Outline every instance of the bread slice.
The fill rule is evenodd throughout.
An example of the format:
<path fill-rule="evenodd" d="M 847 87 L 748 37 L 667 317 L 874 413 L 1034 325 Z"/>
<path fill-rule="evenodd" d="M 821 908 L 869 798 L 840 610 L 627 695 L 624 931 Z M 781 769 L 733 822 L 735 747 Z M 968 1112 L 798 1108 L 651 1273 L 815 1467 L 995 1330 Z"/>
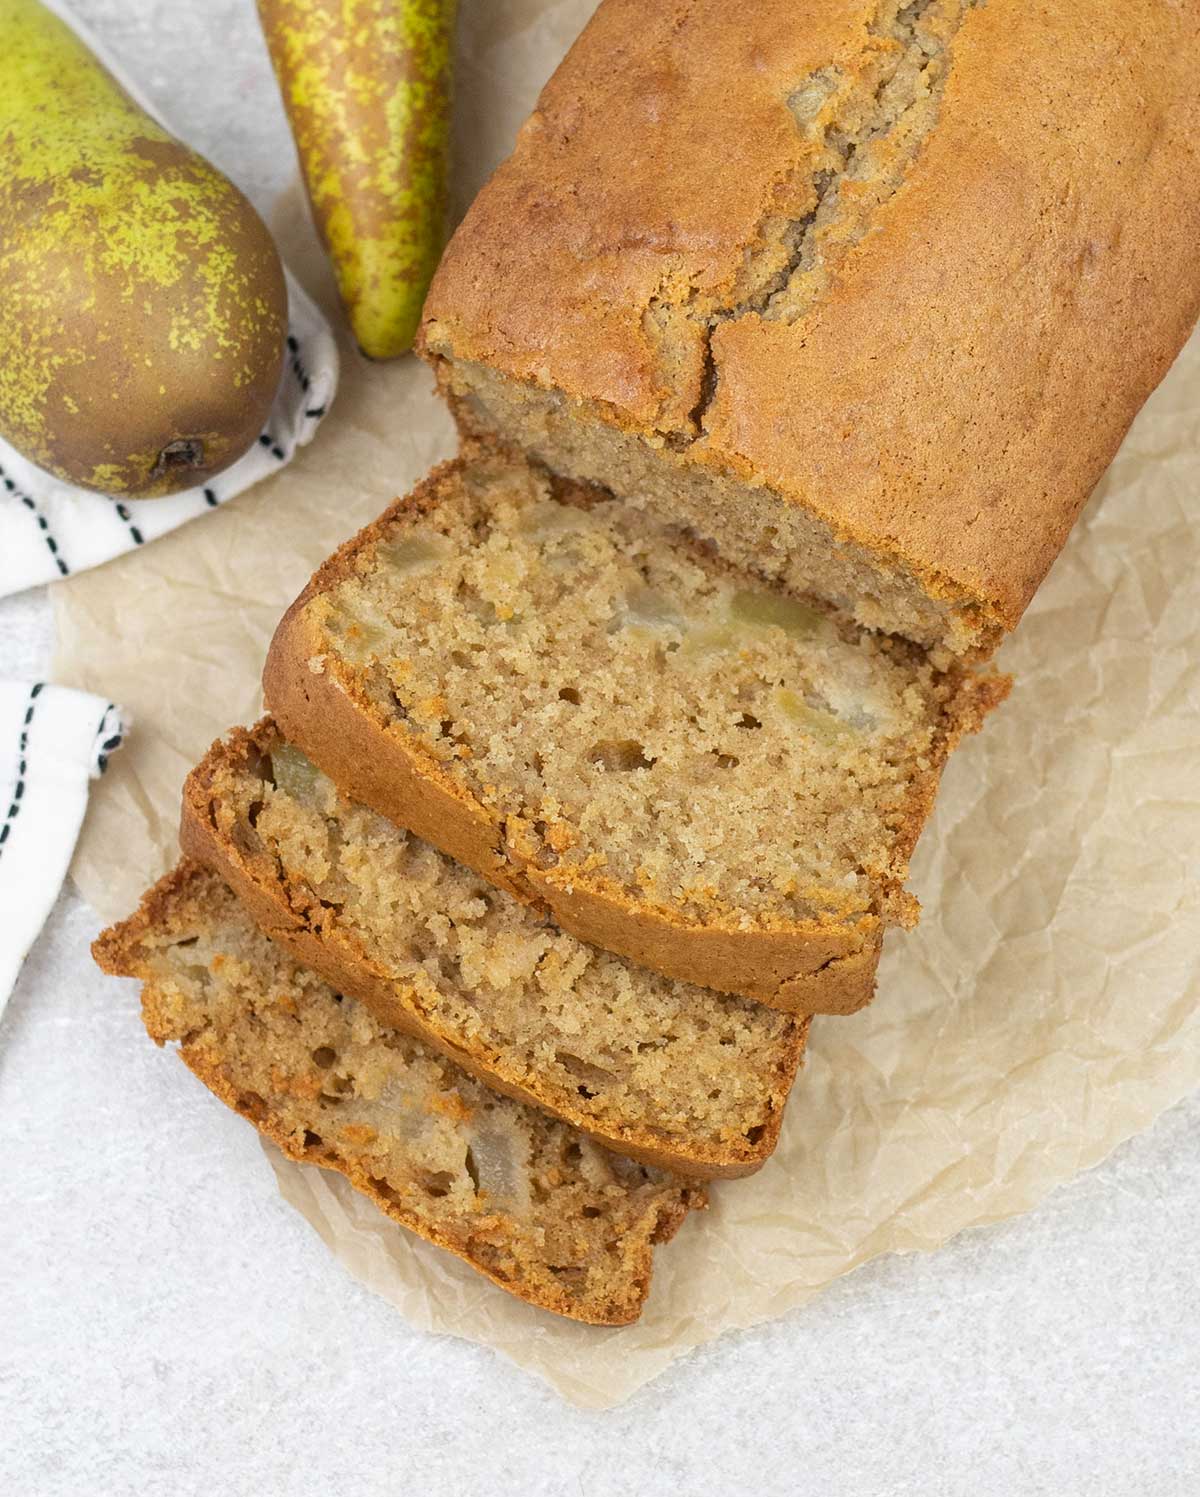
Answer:
<path fill-rule="evenodd" d="M 913 922 L 917 903 L 902 891 L 910 853 L 928 813 L 945 756 L 1003 692 L 1005 684 L 953 664 L 940 671 L 919 647 L 873 633 L 725 566 L 685 537 L 597 491 L 557 485 L 512 454 L 484 450 L 442 468 L 340 550 L 315 576 L 275 633 L 264 677 L 267 702 L 283 733 L 348 793 L 520 897 L 548 907 L 565 930 L 660 972 L 796 1012 L 851 1012 L 870 999 L 884 924 Z"/>
<path fill-rule="evenodd" d="M 143 1020 L 155 1043 L 177 1042 L 182 1059 L 208 1088 L 293 1158 L 339 1171 L 394 1221 L 459 1257 L 516 1297 L 572 1318 L 597 1324 L 625 1324 L 637 1318 L 648 1290 L 654 1246 L 671 1238 L 689 1210 L 704 1204 L 702 1190 L 676 1177 L 610 1154 L 559 1121 L 490 1091 L 411 1037 L 380 1025 L 358 1002 L 333 990 L 266 938 L 215 874 L 185 860 L 148 893 L 135 915 L 101 934 L 92 951 L 105 972 L 142 979 Z"/>
<path fill-rule="evenodd" d="M 691 0 L 685 5 L 603 0 L 541 95 L 510 156 L 479 194 L 444 253 L 425 305 L 424 346 L 463 426 L 518 442 L 559 473 L 597 482 L 717 542 L 723 553 L 793 588 L 820 591 L 869 625 L 960 651 L 989 651 L 1018 620 L 1142 403 L 1169 367 L 1200 312 L 1193 248 L 1200 236 L 1195 144 L 1200 135 L 1200 32 L 1195 5 L 1168 0 L 1081 0 L 1044 6 L 1016 0 Z"/>
<path fill-rule="evenodd" d="M 557 930 L 543 913 L 484 883 L 478 876 L 344 795 L 267 721 L 215 745 L 185 784 L 181 833 L 183 850 L 214 869 L 234 890 L 264 931 L 336 986 L 362 1000 L 383 1023 L 406 1029 L 501 1091 L 546 1109 L 618 1151 L 695 1176 L 739 1175 L 759 1168 L 776 1146 L 785 1102 L 802 1057 L 808 1021 L 655 975 Z"/>

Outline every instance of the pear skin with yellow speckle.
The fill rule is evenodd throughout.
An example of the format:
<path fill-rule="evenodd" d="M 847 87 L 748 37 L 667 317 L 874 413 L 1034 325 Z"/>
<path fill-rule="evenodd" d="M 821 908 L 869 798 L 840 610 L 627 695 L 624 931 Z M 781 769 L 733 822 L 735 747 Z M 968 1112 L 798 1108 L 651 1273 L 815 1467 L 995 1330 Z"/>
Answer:
<path fill-rule="evenodd" d="M 132 100 L 68 26 L 35 0 L 0 0 L 0 435 L 37 465 L 70 482 L 117 496 L 148 499 L 205 483 L 247 451 L 263 429 L 281 374 L 287 323 L 287 293 L 279 256 L 264 224 L 241 193 L 213 166 L 167 133 Z"/>
<path fill-rule="evenodd" d="M 444 243 L 456 0 L 258 0 L 258 10 L 296 143 L 314 217 L 334 268 L 340 296 L 358 346 L 370 357 L 389 360 L 412 347 L 426 292 Z"/>

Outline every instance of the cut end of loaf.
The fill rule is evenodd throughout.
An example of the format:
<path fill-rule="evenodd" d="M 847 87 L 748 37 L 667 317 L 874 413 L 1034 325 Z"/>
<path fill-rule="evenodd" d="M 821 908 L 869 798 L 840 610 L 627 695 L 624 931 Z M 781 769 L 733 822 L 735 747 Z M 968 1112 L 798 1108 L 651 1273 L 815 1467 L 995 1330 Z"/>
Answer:
<path fill-rule="evenodd" d="M 703 443 L 678 446 L 630 426 L 613 407 L 510 378 L 482 363 L 437 356 L 434 360 L 439 385 L 467 441 L 497 442 L 524 451 L 556 475 L 602 487 L 663 523 L 682 527 L 715 546 L 725 560 L 788 590 L 825 599 L 866 629 L 902 636 L 930 649 L 968 660 L 988 657 L 1018 618 L 927 568 L 920 574 L 891 555 L 833 527 L 808 506 L 731 463 L 718 461 Z"/>

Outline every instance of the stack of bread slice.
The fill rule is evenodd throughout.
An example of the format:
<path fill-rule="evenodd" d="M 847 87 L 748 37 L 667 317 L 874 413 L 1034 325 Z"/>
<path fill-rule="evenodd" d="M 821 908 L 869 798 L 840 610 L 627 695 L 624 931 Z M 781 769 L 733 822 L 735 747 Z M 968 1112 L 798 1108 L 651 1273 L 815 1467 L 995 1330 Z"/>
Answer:
<path fill-rule="evenodd" d="M 454 239 L 430 295 L 423 345 L 460 424 L 464 449 L 329 559 L 282 620 L 265 666 L 266 719 L 215 744 L 184 786 L 181 865 L 95 947 L 106 970 L 141 978 L 147 1029 L 290 1155 L 341 1171 L 386 1213 L 530 1302 L 596 1324 L 634 1319 L 647 1293 L 653 1252 L 705 1198 L 705 1182 L 758 1170 L 773 1151 L 813 1014 L 851 1014 L 872 998 L 883 933 L 916 921 L 907 870 L 949 754 L 1008 689 L 986 662 L 1051 562 L 1096 475 L 1194 319 L 1200 289 L 1175 269 L 1200 215 L 1162 142 L 1194 138 L 1196 31 L 1165 5 L 1097 106 L 1097 57 L 1133 38 L 1128 21 L 1093 0 L 1076 7 L 1051 45 L 1041 16 L 1006 0 L 924 0 L 733 9 L 711 0 L 654 9 L 605 0 Z M 1062 186 L 1080 140 L 1139 136 L 1149 94 L 1158 124 L 1145 144 Z M 1084 245 L 1079 297 L 1061 295 L 1066 240 Z M 1154 237 L 1120 232 L 1169 200 Z"/>
<path fill-rule="evenodd" d="M 517 1295 L 577 1319 L 616 1324 L 636 1316 L 648 1287 L 651 1253 L 704 1198 L 703 1181 L 756 1171 L 774 1150 L 813 1012 L 851 1012 L 871 997 L 882 928 L 914 918 L 904 874 L 948 752 L 1003 690 L 1002 682 L 953 662 L 938 669 L 918 646 L 866 631 L 826 605 L 773 588 L 599 489 L 558 481 L 514 451 L 487 445 L 443 466 L 330 559 L 279 625 L 264 674 L 269 717 L 216 743 L 183 787 L 182 864 L 95 948 L 105 969 L 142 978 L 147 1027 L 157 1041 L 173 1040 L 199 1077 L 292 1155 L 340 1170 L 396 1220 L 454 1252 Z"/>

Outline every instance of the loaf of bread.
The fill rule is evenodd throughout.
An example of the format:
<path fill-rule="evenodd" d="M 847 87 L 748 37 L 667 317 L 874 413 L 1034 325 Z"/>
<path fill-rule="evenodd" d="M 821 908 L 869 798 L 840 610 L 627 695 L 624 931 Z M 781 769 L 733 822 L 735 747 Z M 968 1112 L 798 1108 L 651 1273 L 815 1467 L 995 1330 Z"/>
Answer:
<path fill-rule="evenodd" d="M 1200 309 L 1200 7 L 1177 0 L 1083 0 L 1039 5 L 1017 0 L 760 0 L 750 7 L 721 0 L 604 0 L 525 123 L 513 154 L 478 197 L 449 245 L 427 302 L 423 346 L 467 431 L 501 433 L 561 473 L 594 481 L 717 542 L 724 555 L 792 588 L 833 599 L 867 625 L 959 651 L 988 651 L 1018 619 L 1140 406 L 1171 363 Z"/>
<path fill-rule="evenodd" d="M 141 979 L 144 1022 L 156 1043 L 177 1042 L 182 1059 L 209 1089 L 292 1157 L 339 1171 L 394 1221 L 456 1255 L 513 1295 L 563 1315 L 598 1324 L 623 1324 L 637 1318 L 648 1290 L 654 1245 L 670 1239 L 689 1209 L 703 1204 L 703 1190 L 670 1175 L 608 1153 L 565 1124 L 486 1089 L 434 1051 L 379 1023 L 354 1000 L 333 990 L 262 935 L 229 890 L 212 873 L 186 861 L 150 891 L 136 915 L 102 934 L 92 949 L 104 971 Z"/>
<path fill-rule="evenodd" d="M 735 571 L 644 513 L 596 491 L 558 486 L 509 453 L 485 452 L 444 467 L 345 546 L 317 574 L 275 633 L 263 684 L 279 729 L 344 791 L 519 897 L 550 909 L 564 930 L 666 975 L 800 1013 L 853 1011 L 871 997 L 883 925 L 912 922 L 917 905 L 903 889 L 909 855 L 926 818 L 945 756 L 1004 690 L 1004 683 L 957 666 L 938 671 L 919 647 L 872 633 Z"/>
<path fill-rule="evenodd" d="M 180 838 L 184 851 L 214 869 L 235 892 L 263 930 L 337 988 L 358 998 L 387 1025 L 406 1029 L 494 1087 L 555 1114 L 618 1151 L 694 1176 L 741 1175 L 759 1168 L 776 1146 L 785 1103 L 803 1054 L 807 1021 L 650 973 L 558 930 L 548 919 L 344 795 L 267 721 L 216 744 L 185 784 Z"/>

